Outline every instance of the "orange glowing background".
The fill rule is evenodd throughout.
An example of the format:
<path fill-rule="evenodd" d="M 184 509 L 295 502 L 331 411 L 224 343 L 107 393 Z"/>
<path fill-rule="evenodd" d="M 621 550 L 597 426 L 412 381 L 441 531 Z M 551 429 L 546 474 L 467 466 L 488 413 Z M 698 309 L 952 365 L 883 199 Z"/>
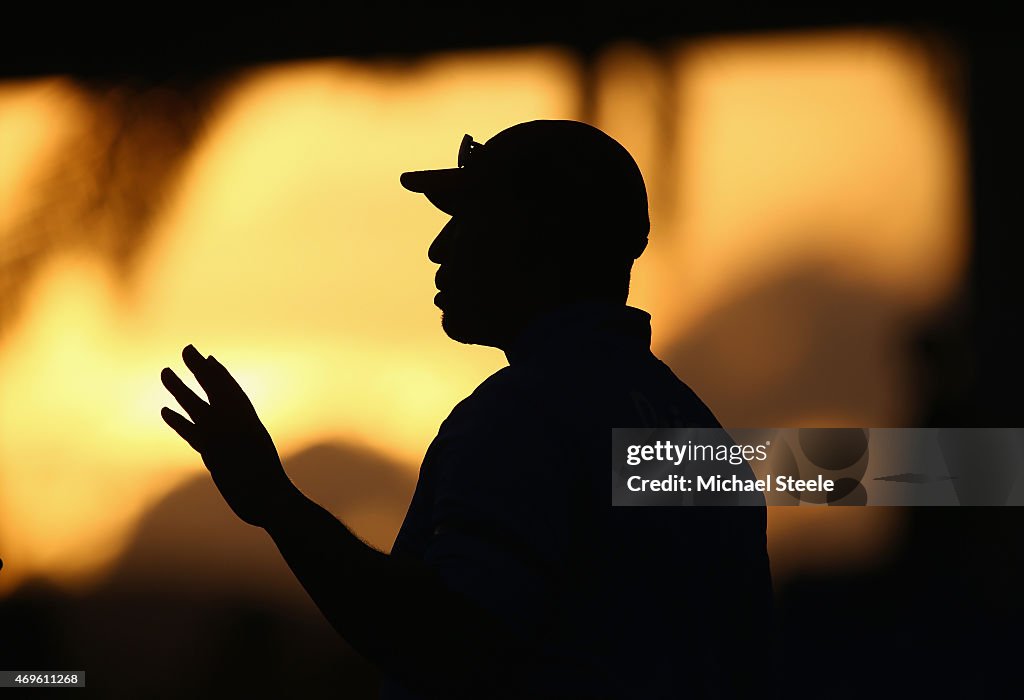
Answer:
<path fill-rule="evenodd" d="M 124 550 L 143 514 L 180 483 L 204 473 L 201 463 L 158 418 L 167 398 L 157 376 L 164 365 L 181 369 L 179 350 L 189 342 L 221 359 L 241 379 L 285 456 L 332 441 L 371 450 L 415 473 L 425 448 L 452 406 L 505 361 L 497 350 L 456 345 L 441 333 L 426 248 L 446 217 L 397 184 L 403 170 L 451 165 L 464 131 L 482 141 L 510 124 L 536 118 L 584 118 L 612 134 L 633 153 L 647 177 L 654 225 L 651 245 L 636 267 L 630 303 L 654 314 L 654 350 L 703 396 L 726 426 L 842 425 L 911 425 L 917 405 L 905 343 L 913 323 L 941 310 L 957 293 L 968 255 L 964 140 L 958 109 L 930 48 L 907 36 L 865 31 L 709 39 L 658 52 L 632 43 L 609 48 L 587 72 L 575 54 L 555 47 L 432 56 L 412 62 L 327 60 L 251 68 L 228 80 L 184 146 L 170 147 L 156 136 L 138 141 L 138 171 L 121 171 L 112 185 L 141 194 L 152 216 L 122 216 L 106 185 L 71 175 L 92 172 L 88 145 L 120 118 L 115 99 L 60 77 L 0 84 L 0 356 L 0 552 L 7 565 L 0 579 L 0 596 L 35 576 L 78 590 L 100 581 Z M 788 508 L 770 514 L 770 543 L 776 575 L 812 566 L 850 566 L 882 555 L 899 530 L 898 514 L 882 509 Z M 122 275 L 106 242 L 145 240 Z M 111 205 L 82 216 L 81 198 Z M 592 101 L 582 99 L 584 81 L 591 81 Z"/>

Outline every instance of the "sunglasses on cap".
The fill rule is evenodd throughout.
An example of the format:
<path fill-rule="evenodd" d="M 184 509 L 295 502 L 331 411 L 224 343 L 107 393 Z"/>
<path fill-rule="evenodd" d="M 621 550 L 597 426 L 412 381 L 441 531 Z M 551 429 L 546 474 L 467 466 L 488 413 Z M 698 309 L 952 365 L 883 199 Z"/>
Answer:
<path fill-rule="evenodd" d="M 483 144 L 476 142 L 471 135 L 465 134 L 461 142 L 458 154 L 457 164 L 460 168 L 465 167 L 471 160 L 475 153 L 476 154 L 483 148 Z"/>

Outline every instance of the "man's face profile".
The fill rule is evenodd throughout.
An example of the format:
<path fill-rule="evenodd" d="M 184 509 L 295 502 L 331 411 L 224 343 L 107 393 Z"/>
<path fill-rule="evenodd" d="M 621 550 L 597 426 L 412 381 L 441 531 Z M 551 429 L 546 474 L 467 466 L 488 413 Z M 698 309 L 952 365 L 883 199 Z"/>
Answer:
<path fill-rule="evenodd" d="M 531 260 L 522 237 L 516 235 L 514 228 L 509 221 L 497 222 L 491 217 L 468 213 L 454 216 L 444 227 L 427 250 L 429 259 L 440 266 L 434 279 L 438 290 L 434 303 L 443 311 L 442 328 L 449 337 L 459 342 L 500 347 L 510 338 L 528 307 L 537 280 L 531 279 Z"/>

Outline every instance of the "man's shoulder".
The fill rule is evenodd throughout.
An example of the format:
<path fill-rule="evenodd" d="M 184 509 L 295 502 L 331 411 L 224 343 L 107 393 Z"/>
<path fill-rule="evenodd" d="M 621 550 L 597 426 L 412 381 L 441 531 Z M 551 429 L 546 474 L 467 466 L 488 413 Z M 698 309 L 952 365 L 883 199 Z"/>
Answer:
<path fill-rule="evenodd" d="M 631 354 L 611 358 L 584 356 L 571 363 L 537 363 L 506 366 L 485 379 L 471 394 L 456 405 L 442 426 L 442 433 L 451 434 L 465 430 L 476 431 L 483 429 L 539 430 L 542 426 L 560 432 L 643 425 L 666 427 L 675 426 L 719 427 L 719 423 L 702 399 L 667 366 L 651 353 Z"/>
<path fill-rule="evenodd" d="M 618 389 L 607 373 L 591 372 L 583 365 L 572 367 L 556 367 L 534 364 L 506 366 L 485 379 L 474 391 L 454 408 L 450 418 L 489 422 L 499 420 L 514 424 L 547 422 L 551 424 L 574 423 L 580 414 L 581 408 L 595 403 L 599 398 L 615 394 Z"/>
<path fill-rule="evenodd" d="M 539 399 L 541 383 L 535 373 L 523 368 L 506 366 L 488 377 L 468 396 L 456 405 L 445 423 L 473 423 L 503 421 L 516 421 L 525 416 L 534 415 L 542 403 Z"/>

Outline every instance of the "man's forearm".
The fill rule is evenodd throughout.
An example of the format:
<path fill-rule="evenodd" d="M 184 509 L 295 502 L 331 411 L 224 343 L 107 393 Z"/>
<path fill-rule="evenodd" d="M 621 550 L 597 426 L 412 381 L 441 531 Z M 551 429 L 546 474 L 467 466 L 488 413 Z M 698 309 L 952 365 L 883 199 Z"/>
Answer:
<path fill-rule="evenodd" d="M 501 664 L 516 663 L 528 653 L 525 645 L 499 620 L 445 586 L 436 572 L 421 561 L 391 557 L 365 544 L 333 515 L 297 491 L 284 497 L 264 526 L 295 575 L 333 627 L 358 651 L 383 670 L 414 687 L 451 696 L 472 692 L 475 685 L 496 676 Z"/>
<path fill-rule="evenodd" d="M 342 523 L 330 513 L 298 491 L 290 491 L 277 505 L 264 526 L 293 572 L 331 624 L 360 652 L 376 661 L 376 647 L 382 644 L 370 623 L 374 606 L 360 600 L 372 583 L 370 579 L 387 576 L 388 556 L 361 541 Z"/>

